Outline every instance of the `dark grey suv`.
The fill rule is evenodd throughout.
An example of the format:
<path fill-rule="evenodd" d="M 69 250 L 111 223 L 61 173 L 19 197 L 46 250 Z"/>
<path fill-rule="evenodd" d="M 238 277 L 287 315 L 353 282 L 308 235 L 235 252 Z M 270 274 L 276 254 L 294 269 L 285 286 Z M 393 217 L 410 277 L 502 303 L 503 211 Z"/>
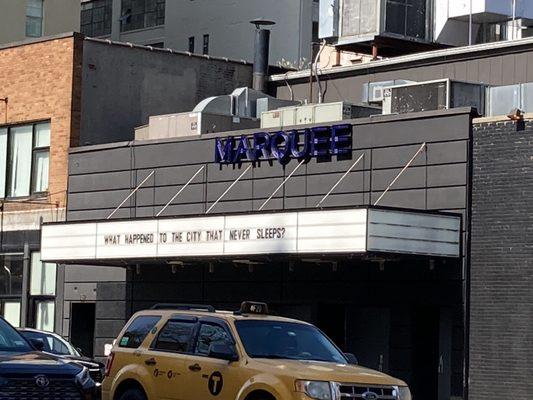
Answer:
<path fill-rule="evenodd" d="M 95 396 L 95 383 L 90 377 L 88 369 L 74 362 L 39 351 L 5 320 L 0 317 L 0 400 L 93 400 Z"/>

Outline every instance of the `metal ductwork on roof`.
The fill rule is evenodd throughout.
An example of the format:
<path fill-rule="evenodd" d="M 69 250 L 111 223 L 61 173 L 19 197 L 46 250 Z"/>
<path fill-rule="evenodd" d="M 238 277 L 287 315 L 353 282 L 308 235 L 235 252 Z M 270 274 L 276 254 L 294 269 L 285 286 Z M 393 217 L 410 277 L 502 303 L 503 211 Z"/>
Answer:
<path fill-rule="evenodd" d="M 294 101 L 277 99 L 262 92 L 246 87 L 234 89 L 231 94 L 210 97 L 203 100 L 190 112 L 153 116 L 149 117 L 149 124 L 135 129 L 135 140 L 157 139 L 188 136 L 209 133 L 255 128 L 260 126 L 259 118 L 263 112 L 283 107 L 299 104 L 299 102 Z"/>

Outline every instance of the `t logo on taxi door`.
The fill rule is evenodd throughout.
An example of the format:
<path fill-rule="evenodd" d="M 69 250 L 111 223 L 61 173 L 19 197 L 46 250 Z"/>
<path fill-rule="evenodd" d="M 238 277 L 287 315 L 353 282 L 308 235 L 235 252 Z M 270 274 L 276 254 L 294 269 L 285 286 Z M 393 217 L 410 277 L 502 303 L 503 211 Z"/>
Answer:
<path fill-rule="evenodd" d="M 222 391 L 223 385 L 223 378 L 221 373 L 217 371 L 215 371 L 210 375 L 208 383 L 208 387 L 209 391 L 213 396 L 217 396 Z"/>

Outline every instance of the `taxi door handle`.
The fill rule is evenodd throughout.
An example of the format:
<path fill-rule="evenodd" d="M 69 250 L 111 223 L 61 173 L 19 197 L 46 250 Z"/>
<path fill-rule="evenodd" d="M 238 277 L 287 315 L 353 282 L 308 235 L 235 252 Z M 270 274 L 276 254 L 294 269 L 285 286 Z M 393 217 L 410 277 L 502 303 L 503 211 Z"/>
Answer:
<path fill-rule="evenodd" d="M 152 358 L 145 360 L 145 364 L 151 366 L 156 364 L 157 363 L 155 359 L 156 358 Z"/>
<path fill-rule="evenodd" d="M 188 367 L 190 371 L 196 372 L 200 371 L 202 369 L 200 365 L 196 363 L 196 364 L 191 365 Z"/>

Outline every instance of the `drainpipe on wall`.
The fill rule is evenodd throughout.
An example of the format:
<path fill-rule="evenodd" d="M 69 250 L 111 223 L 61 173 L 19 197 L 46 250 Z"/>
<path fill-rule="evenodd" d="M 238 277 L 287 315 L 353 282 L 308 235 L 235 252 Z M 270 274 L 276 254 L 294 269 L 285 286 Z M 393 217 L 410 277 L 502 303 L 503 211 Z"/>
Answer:
<path fill-rule="evenodd" d="M 29 243 L 26 240 L 24 244 L 23 257 L 22 291 L 21 302 L 21 306 L 20 327 L 26 327 L 27 325 L 28 305 L 29 285 L 30 266 L 31 258 Z"/>

